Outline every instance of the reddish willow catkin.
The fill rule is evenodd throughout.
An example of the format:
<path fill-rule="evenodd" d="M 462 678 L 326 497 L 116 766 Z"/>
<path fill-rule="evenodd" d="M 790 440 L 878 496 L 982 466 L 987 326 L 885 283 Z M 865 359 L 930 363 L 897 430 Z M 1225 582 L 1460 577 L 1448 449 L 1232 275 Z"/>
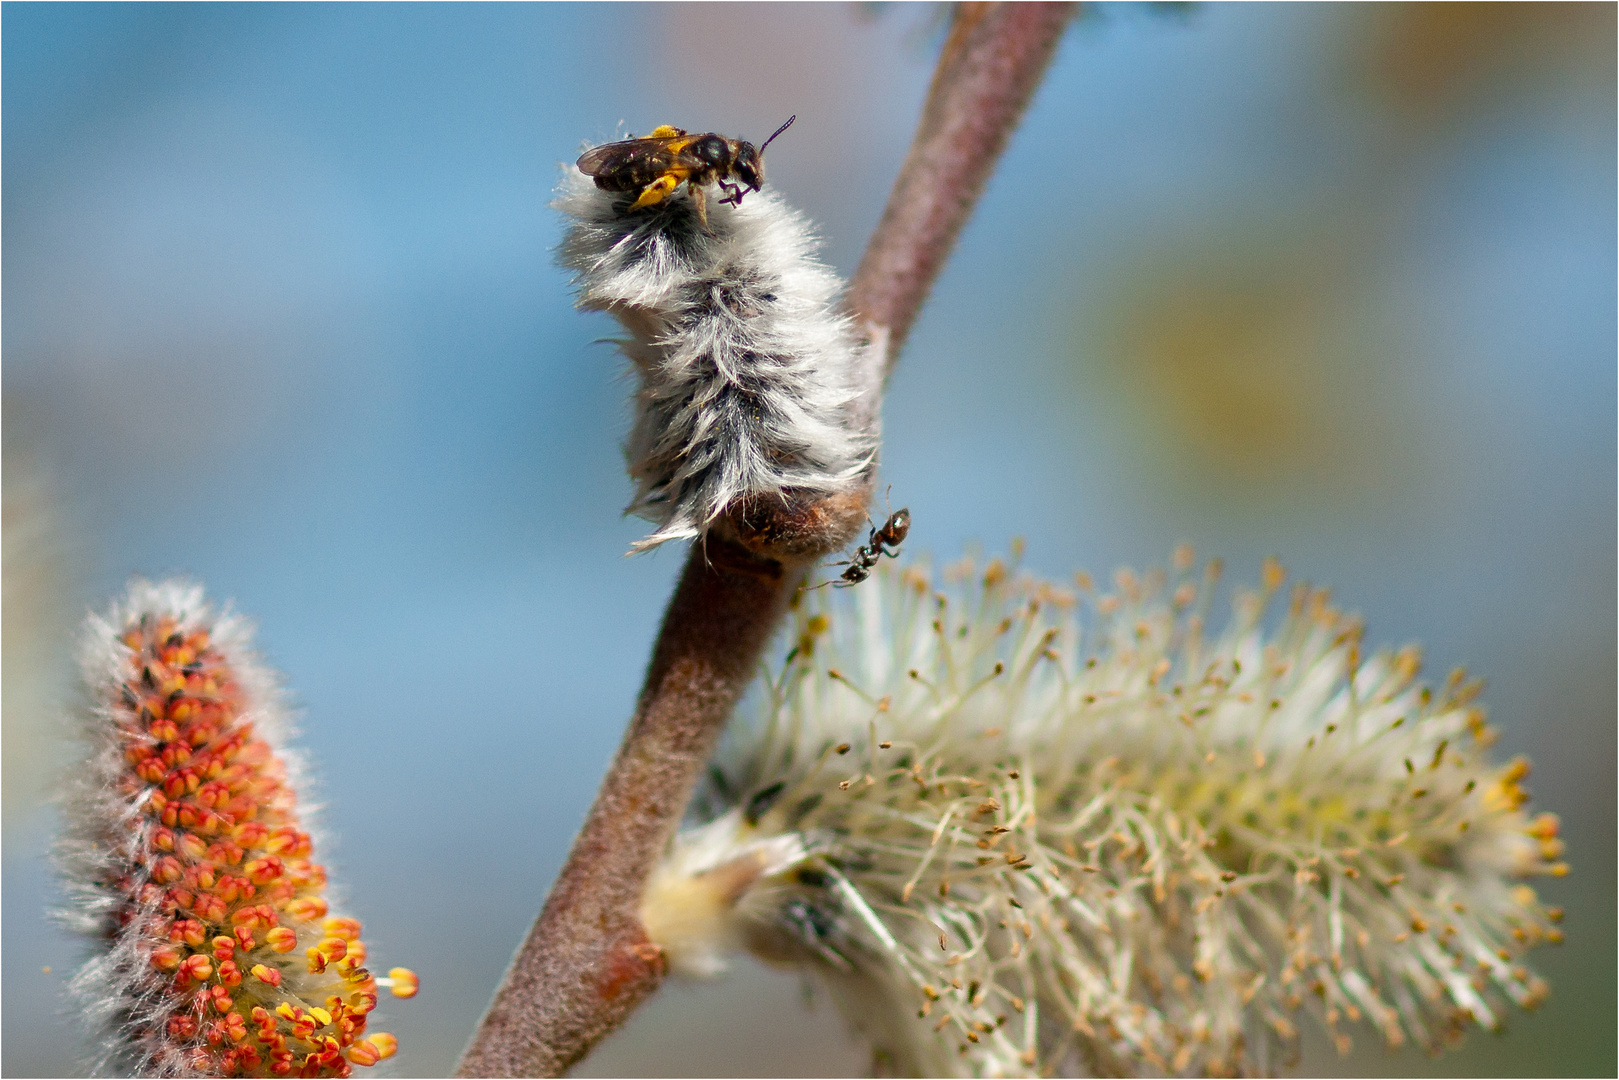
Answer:
<path fill-rule="evenodd" d="M 107 616 L 89 618 L 80 645 L 86 703 L 81 720 L 89 757 L 75 777 L 57 857 L 70 898 L 63 917 L 90 938 L 93 952 L 71 987 L 102 1036 L 102 1069 L 148 1076 L 342 1076 L 394 1054 L 393 1036 L 367 1030 L 380 985 L 402 998 L 415 995 L 417 976 L 401 967 L 378 979 L 367 967 L 360 922 L 329 910 L 325 868 L 313 861 L 313 840 L 298 816 L 295 761 L 280 744 L 289 727 L 275 677 L 255 659 L 246 620 L 213 610 L 197 585 L 135 581 Z"/>

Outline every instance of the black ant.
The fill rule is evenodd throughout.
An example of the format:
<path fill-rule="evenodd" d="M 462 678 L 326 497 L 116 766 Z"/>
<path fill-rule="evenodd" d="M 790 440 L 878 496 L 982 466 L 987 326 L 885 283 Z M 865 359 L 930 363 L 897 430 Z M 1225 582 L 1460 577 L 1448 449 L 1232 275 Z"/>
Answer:
<path fill-rule="evenodd" d="M 891 514 L 882 526 L 871 528 L 867 543 L 856 549 L 839 581 L 824 582 L 839 587 L 851 587 L 865 581 L 878 564 L 882 556 L 897 557 L 899 548 L 906 538 L 910 527 L 910 515 L 907 507 Z"/>

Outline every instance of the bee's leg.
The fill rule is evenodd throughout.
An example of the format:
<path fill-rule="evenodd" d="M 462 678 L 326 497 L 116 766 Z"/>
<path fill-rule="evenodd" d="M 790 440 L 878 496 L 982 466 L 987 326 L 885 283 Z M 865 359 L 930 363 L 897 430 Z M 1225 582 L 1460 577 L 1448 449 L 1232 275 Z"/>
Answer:
<path fill-rule="evenodd" d="M 712 232 L 708 224 L 705 193 L 701 185 L 694 183 L 689 183 L 688 188 L 695 207 L 699 223 L 705 232 Z"/>
<path fill-rule="evenodd" d="M 644 188 L 637 200 L 629 209 L 633 211 L 658 204 L 674 192 L 683 178 L 672 174 L 666 173 Z"/>
<path fill-rule="evenodd" d="M 719 201 L 728 203 L 734 206 L 739 206 L 743 192 L 740 185 L 723 181 L 718 181 L 718 186 L 726 192 L 726 197 Z"/>

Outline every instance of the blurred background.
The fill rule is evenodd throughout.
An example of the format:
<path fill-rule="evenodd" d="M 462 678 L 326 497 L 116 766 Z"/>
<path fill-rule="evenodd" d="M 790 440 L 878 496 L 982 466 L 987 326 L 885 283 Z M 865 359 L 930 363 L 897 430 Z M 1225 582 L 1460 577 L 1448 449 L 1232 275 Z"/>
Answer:
<path fill-rule="evenodd" d="M 303 708 L 303 745 L 328 781 L 315 793 L 336 846 L 325 853 L 379 962 L 420 971 L 420 997 L 384 1007 L 403 1076 L 448 1072 L 541 902 L 623 728 L 681 552 L 622 557 L 646 526 L 622 517 L 626 385 L 605 318 L 578 314 L 551 253 L 561 230 L 549 193 L 582 145 L 669 123 L 758 140 L 794 112 L 799 122 L 770 149 L 770 183 L 819 223 L 831 263 L 852 272 L 904 154 L 942 35 L 942 9 L 911 6 L 37 5 L 3 7 L 4 629 L 3 1061 L 7 1076 L 72 1073 L 83 1038 L 60 993 L 81 953 L 47 921 L 53 778 L 66 763 L 56 707 L 71 694 L 71 627 L 133 574 L 192 574 L 260 622 L 262 647 Z M 913 513 L 912 554 L 1028 539 L 1028 566 L 1054 576 L 1163 562 L 1182 539 L 1250 582 L 1268 553 L 1366 616 L 1374 643 L 1423 642 L 1431 679 L 1462 663 L 1483 677 L 1505 756 L 1530 754 L 1537 807 L 1563 815 L 1573 874 L 1542 889 L 1567 909 L 1567 947 L 1537 953 L 1552 1001 L 1440 1059 L 1384 1052 L 1369 1032 L 1347 1060 L 1310 1043 L 1300 1069 L 1315 1074 L 1614 1074 L 1615 1059 L 1615 122 L 1615 9 L 1612 5 L 1099 6 L 1077 21 L 915 331 L 887 402 L 884 482 Z M 580 1070 L 592 1075 L 856 1074 L 867 1062 L 832 1008 L 790 976 L 745 963 L 725 981 L 668 987 Z"/>

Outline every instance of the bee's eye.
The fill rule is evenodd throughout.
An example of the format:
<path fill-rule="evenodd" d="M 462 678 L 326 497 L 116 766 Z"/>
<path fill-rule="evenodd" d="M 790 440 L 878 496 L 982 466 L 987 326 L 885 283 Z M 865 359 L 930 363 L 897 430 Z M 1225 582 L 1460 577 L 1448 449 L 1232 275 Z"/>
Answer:
<path fill-rule="evenodd" d="M 760 163 L 757 153 L 750 145 L 740 150 L 732 167 L 734 172 L 739 179 L 757 191 L 761 184 Z"/>

